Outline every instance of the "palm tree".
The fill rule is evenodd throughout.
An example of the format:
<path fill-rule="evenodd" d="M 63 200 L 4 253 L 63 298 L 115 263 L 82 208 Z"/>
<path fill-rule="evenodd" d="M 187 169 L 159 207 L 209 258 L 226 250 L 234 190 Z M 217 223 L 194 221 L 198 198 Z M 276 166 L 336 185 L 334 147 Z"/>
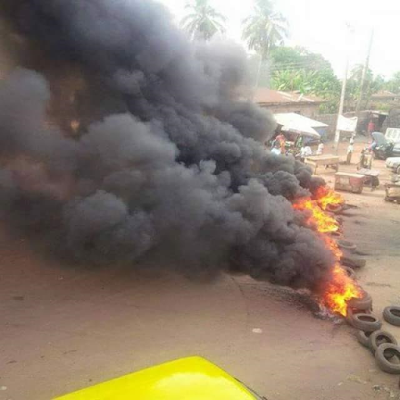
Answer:
<path fill-rule="evenodd" d="M 254 14 L 248 17 L 243 21 L 244 27 L 242 37 L 248 44 L 249 49 L 257 51 L 260 55 L 263 61 L 267 59 L 272 48 L 283 43 L 288 34 L 288 27 L 287 22 L 281 13 L 275 11 L 273 2 L 270 0 L 256 0 L 256 5 L 254 10 Z"/>
<path fill-rule="evenodd" d="M 214 8 L 209 5 L 209 0 L 193 0 L 192 2 L 187 4 L 185 8 L 189 11 L 188 15 L 182 19 L 181 26 L 188 31 L 192 39 L 200 39 L 209 40 L 215 33 L 219 32 L 224 33 L 225 31 L 224 23 L 226 19 L 223 15 L 217 12 Z"/>

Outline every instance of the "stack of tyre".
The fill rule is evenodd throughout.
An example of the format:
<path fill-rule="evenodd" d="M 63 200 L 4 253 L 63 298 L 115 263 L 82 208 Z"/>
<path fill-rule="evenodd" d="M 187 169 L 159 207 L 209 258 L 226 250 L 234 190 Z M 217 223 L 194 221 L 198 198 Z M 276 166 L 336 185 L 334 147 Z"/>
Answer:
<path fill-rule="evenodd" d="M 337 240 L 338 248 L 340 248 L 343 254 L 342 255 L 341 262 L 351 278 L 356 279 L 355 270 L 365 267 L 366 263 L 366 259 L 361 257 L 357 256 L 357 247 L 354 243 L 341 239 Z"/>
<path fill-rule="evenodd" d="M 396 339 L 391 333 L 381 329 L 383 324 L 377 317 L 372 314 L 372 300 L 369 294 L 364 291 L 362 299 L 353 299 L 348 302 L 348 309 L 347 320 L 357 331 L 356 336 L 358 340 L 362 345 L 370 350 L 375 357 L 377 364 L 381 370 L 391 374 L 400 374 L 400 348 Z M 400 326 L 400 307 L 396 306 L 389 306 L 384 309 L 383 316 L 386 322 L 395 326 Z"/>

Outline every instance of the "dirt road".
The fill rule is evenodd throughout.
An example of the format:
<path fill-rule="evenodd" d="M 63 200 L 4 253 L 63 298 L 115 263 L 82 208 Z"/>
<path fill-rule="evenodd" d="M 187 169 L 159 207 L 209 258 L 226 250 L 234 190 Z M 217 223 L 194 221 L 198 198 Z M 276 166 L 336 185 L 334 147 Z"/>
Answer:
<path fill-rule="evenodd" d="M 378 370 L 371 354 L 357 343 L 350 327 L 316 319 L 307 309 L 292 301 L 285 290 L 245 277 L 225 276 L 213 283 L 203 284 L 172 276 L 142 276 L 117 268 L 98 271 L 73 270 L 39 258 L 30 248 L 27 241 L 11 240 L 3 234 L 0 243 L 2 266 L 0 280 L 0 400 L 43 400 L 155 364 L 179 357 L 197 354 L 208 358 L 270 399 L 327 400 L 340 399 L 355 400 L 399 398 L 398 377 L 385 374 Z M 346 238 L 355 241 L 368 260 L 367 267 L 359 273 L 360 281 L 374 298 L 376 314 L 380 315 L 383 306 L 400 303 L 399 237 L 400 233 L 400 206 L 383 202 L 383 190 L 372 192 L 368 189 L 361 195 L 345 195 L 349 202 L 358 206 L 345 217 Z M 400 328 L 388 328 L 400 341 Z M 332 182 L 333 173 L 327 172 L 326 178 Z M 388 175 L 380 161 L 378 167 Z M 355 170 L 354 165 L 343 169 Z"/>

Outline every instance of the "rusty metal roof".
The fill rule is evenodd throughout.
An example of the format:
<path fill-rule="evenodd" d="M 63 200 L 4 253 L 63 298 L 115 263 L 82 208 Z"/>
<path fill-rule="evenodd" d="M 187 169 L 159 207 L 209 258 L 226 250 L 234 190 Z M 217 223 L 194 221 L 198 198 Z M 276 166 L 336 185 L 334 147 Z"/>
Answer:
<path fill-rule="evenodd" d="M 316 96 L 312 95 L 304 95 L 300 93 L 296 92 L 286 92 L 280 91 L 264 88 L 258 88 L 255 92 L 254 97 L 254 101 L 258 103 L 269 104 L 285 104 L 302 103 L 319 104 L 324 102 L 325 100 Z"/>

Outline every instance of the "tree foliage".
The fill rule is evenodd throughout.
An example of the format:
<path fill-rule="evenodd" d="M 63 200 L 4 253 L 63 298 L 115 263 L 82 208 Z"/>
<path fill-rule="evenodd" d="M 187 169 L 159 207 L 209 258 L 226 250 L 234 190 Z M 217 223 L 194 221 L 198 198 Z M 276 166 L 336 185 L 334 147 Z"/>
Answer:
<path fill-rule="evenodd" d="M 332 69 L 330 63 L 320 54 L 311 52 L 305 48 L 297 46 L 299 47 L 278 47 L 272 50 L 270 56 L 273 69 L 302 69 L 309 70 Z"/>
<path fill-rule="evenodd" d="M 268 57 L 272 49 L 279 45 L 282 45 L 288 34 L 288 25 L 286 20 L 283 15 L 275 10 L 274 3 L 270 0 L 256 0 L 253 14 L 246 18 L 243 22 L 244 27 L 242 37 L 247 43 L 250 50 L 254 50 L 261 55 L 262 60 L 266 60 Z"/>
<path fill-rule="evenodd" d="M 400 94 L 400 71 L 394 73 L 390 79 L 386 82 L 384 86 L 386 90 L 388 90 L 396 94 Z"/>
<path fill-rule="evenodd" d="M 271 62 L 270 71 L 270 82 L 273 89 L 285 91 L 298 91 L 303 94 L 314 94 L 326 100 L 326 103 L 321 106 L 321 112 L 337 112 L 340 100 L 341 86 L 341 82 L 336 76 L 330 63 L 317 53 L 313 53 L 303 48 L 299 47 L 292 48 L 288 47 L 279 47 L 271 51 L 270 58 Z M 371 69 L 367 69 L 365 77 L 363 98 L 361 104 L 361 109 L 369 108 L 372 95 L 382 90 L 388 90 L 396 94 L 400 94 L 400 71 L 395 74 L 387 81 L 380 75 L 375 75 Z M 345 110 L 350 111 L 355 110 L 361 93 L 361 85 L 364 66 L 358 63 L 350 72 L 347 83 L 345 102 Z"/>
<path fill-rule="evenodd" d="M 321 106 L 321 112 L 336 112 L 340 95 L 341 85 L 339 80 L 334 73 L 331 64 L 320 55 L 299 47 L 295 48 L 282 47 L 273 50 L 271 53 L 271 87 L 277 90 L 288 91 L 298 91 L 303 94 L 314 94 L 326 100 L 326 103 Z"/>
<path fill-rule="evenodd" d="M 346 100 L 347 109 L 351 110 L 355 109 L 356 105 L 359 100 L 361 94 L 361 90 L 362 78 L 364 67 L 362 64 L 357 64 L 351 71 L 348 80 L 345 100 Z M 386 89 L 386 83 L 384 78 L 380 75 L 375 75 L 371 69 L 368 69 L 365 74 L 364 89 L 363 98 L 361 104 L 361 109 L 368 108 L 372 95 L 382 90 Z"/>
<path fill-rule="evenodd" d="M 208 40 L 218 32 L 225 33 L 225 28 L 224 23 L 226 22 L 226 18 L 209 5 L 209 0 L 194 0 L 186 5 L 186 9 L 189 13 L 181 20 L 181 26 L 187 31 L 188 31 L 192 39 L 201 39 Z"/>

